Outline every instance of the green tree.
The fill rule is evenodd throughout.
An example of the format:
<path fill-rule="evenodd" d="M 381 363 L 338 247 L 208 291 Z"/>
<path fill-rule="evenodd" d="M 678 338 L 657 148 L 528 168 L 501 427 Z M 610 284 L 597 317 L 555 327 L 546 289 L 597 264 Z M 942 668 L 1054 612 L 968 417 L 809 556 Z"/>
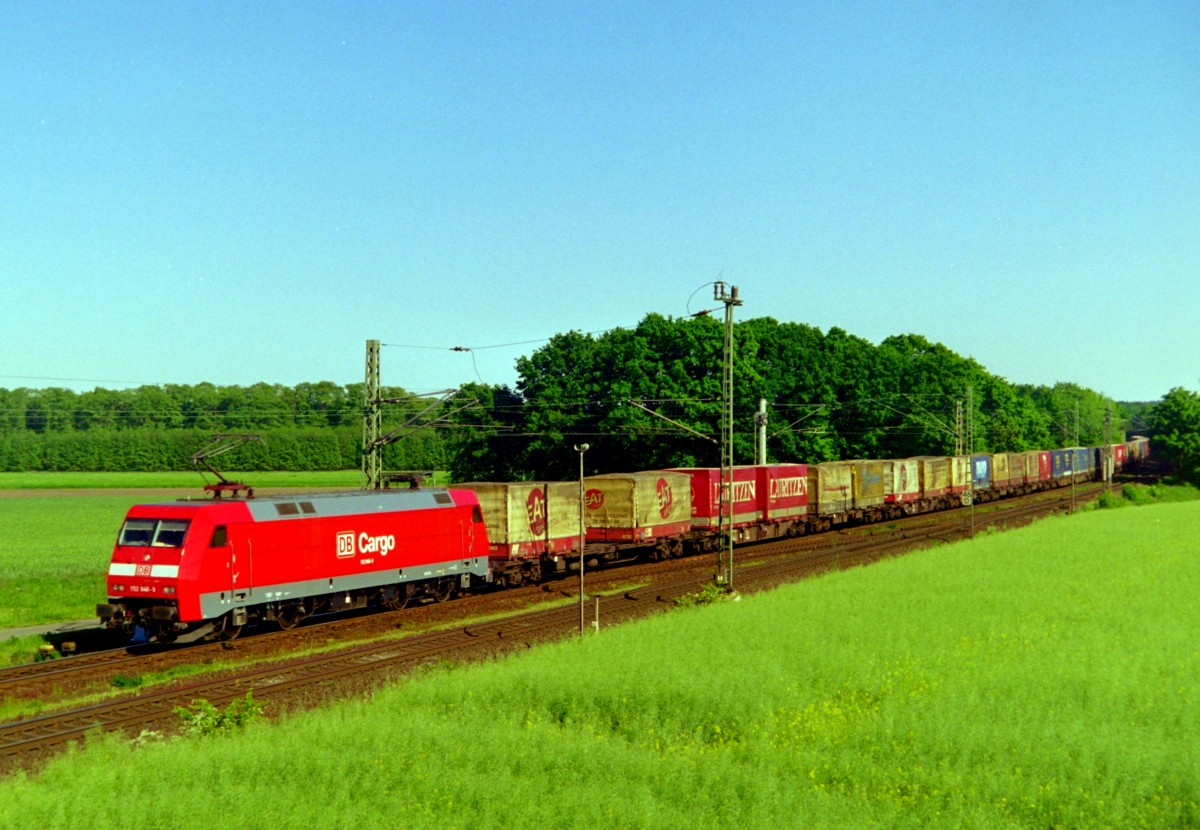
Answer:
<path fill-rule="evenodd" d="M 1153 410 L 1153 438 L 1156 452 L 1169 464 L 1175 467 L 1181 480 L 1200 486 L 1200 394 L 1180 387 L 1174 387 Z"/>

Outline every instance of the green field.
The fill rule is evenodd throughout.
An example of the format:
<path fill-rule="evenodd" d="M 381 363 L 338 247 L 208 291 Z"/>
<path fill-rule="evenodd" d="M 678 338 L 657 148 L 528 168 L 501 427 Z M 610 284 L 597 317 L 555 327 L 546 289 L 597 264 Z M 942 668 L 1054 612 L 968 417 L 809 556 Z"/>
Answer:
<path fill-rule="evenodd" d="M 104 601 L 106 594 L 105 579 L 116 536 L 128 508 L 140 500 L 137 496 L 90 495 L 0 499 L 0 597 L 0 629 L 45 623 L 83 619 L 94 615 L 95 603 Z"/>
<path fill-rule="evenodd" d="M 389 826 L 424 827 L 1038 827 L 1200 827 L 1200 610 L 1199 503 L 1089 512 L 828 576 L 732 602 L 681 611 L 485 665 L 433 671 L 387 688 L 370 701 L 343 704 L 226 736 L 129 743 L 108 737 L 54 763 L 37 778 L 11 777 L 0 783 L 0 825 L 49 828 L 111 825 L 127 821 L 131 808 L 165 828 L 206 828 L 236 805 L 237 824 L 244 828 Z"/>

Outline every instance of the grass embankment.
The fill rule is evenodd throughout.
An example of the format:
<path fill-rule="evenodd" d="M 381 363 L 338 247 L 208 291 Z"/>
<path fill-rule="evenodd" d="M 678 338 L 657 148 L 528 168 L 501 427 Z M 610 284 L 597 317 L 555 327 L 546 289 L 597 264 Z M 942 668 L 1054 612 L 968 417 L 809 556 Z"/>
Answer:
<path fill-rule="evenodd" d="M 1194 542 L 1200 503 L 1130 511 L 1095 511 L 828 576 L 732 603 L 681 612 L 541 649 L 495 664 L 439 671 L 398 684 L 366 702 L 341 705 L 227 736 L 151 743 L 136 750 L 110 737 L 51 765 L 39 778 L 0 781 L 0 824 L 53 828 L 120 823 L 133 807 L 162 827 L 206 827 L 231 804 L 254 804 L 238 814 L 244 828 L 374 826 L 386 815 L 411 827 L 829 827 L 1161 827 L 1199 824 L 1200 654 L 1194 635 L 1200 624 L 1200 562 Z"/>

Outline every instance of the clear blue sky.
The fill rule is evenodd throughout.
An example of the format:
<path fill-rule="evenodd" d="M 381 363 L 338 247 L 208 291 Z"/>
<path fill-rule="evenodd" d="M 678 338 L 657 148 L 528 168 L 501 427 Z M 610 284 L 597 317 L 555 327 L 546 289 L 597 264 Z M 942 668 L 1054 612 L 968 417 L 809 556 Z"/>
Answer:
<path fill-rule="evenodd" d="M 742 291 L 738 319 L 762 316 L 845 330 L 876 342 L 892 334 L 919 332 L 1016 383 L 1075 382 L 1123 400 L 1156 399 L 1174 386 L 1200 387 L 1200 4 L 1193 1 L 1106 3 L 828 3 L 473 2 L 5 3 L 0 80 L 0 386 L 87 388 L 147 383 L 361 382 L 366 339 L 383 340 L 383 382 L 425 392 L 472 381 L 514 383 L 514 360 L 557 332 L 631 326 L 649 312 L 680 316 L 712 304 L 709 283 L 722 277 Z"/>

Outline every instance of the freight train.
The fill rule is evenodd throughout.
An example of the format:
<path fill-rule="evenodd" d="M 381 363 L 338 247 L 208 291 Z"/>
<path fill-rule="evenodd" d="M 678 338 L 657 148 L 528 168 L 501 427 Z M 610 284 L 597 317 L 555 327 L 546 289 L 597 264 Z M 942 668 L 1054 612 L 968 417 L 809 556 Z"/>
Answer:
<path fill-rule="evenodd" d="M 287 630 L 313 614 L 373 606 L 398 609 L 415 602 L 441 602 L 464 590 L 534 583 L 578 567 L 580 556 L 580 492 L 582 488 L 586 566 L 644 557 L 659 559 L 717 550 L 726 524 L 738 544 L 803 535 L 846 525 L 884 520 L 1063 486 L 1077 480 L 1105 479 L 1148 454 L 1148 439 L 1139 438 L 1123 444 L 1044 451 L 734 467 L 732 473 L 731 518 L 722 523 L 723 477 L 719 468 L 687 468 L 590 476 L 579 482 L 474 482 L 443 489 L 377 490 L 292 496 L 218 498 L 142 504 L 131 507 L 119 532 L 107 577 L 108 601 L 97 605 L 97 614 L 106 627 L 124 629 L 135 641 L 184 642 L 235 637 L 246 624 L 270 623 Z"/>

